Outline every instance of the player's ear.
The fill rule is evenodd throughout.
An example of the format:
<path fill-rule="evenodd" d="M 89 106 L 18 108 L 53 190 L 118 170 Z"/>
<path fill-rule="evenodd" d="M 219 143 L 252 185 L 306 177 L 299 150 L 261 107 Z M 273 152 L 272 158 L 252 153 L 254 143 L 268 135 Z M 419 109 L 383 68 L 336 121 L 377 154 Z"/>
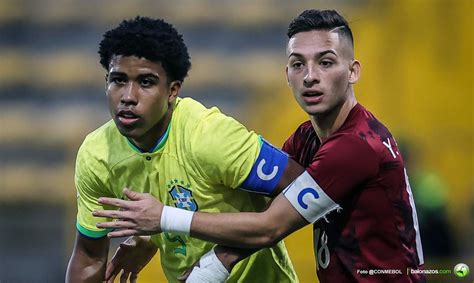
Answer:
<path fill-rule="evenodd" d="M 357 82 L 360 77 L 361 66 L 359 61 L 353 59 L 350 65 L 349 83 L 353 84 Z"/>
<path fill-rule="evenodd" d="M 173 103 L 178 96 L 180 88 L 181 88 L 182 82 L 178 80 L 176 80 L 171 82 L 170 81 L 168 92 L 168 99 L 169 103 Z"/>
<path fill-rule="evenodd" d="M 288 87 L 289 86 L 290 86 L 288 75 L 288 64 L 285 68 L 285 75 Z"/>

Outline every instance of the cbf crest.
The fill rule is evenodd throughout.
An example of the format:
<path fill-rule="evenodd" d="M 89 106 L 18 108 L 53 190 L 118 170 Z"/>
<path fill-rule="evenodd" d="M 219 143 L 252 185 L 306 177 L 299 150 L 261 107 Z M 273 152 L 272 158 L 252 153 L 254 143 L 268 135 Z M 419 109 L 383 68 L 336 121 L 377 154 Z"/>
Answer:
<path fill-rule="evenodd" d="M 190 189 L 190 184 L 187 184 L 183 181 L 179 181 L 175 179 L 168 184 L 169 192 L 173 200 L 176 207 L 182 209 L 193 211 L 198 211 L 198 206 L 194 198 Z"/>

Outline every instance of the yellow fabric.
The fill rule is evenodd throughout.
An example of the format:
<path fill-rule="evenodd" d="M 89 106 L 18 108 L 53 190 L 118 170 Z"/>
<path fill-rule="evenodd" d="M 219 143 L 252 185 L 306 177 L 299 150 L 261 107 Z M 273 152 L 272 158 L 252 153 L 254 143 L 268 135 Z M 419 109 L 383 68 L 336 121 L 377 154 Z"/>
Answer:
<path fill-rule="evenodd" d="M 108 232 L 95 227 L 96 223 L 106 219 L 92 217 L 91 211 L 104 208 L 96 202 L 99 197 L 104 196 L 123 198 L 122 189 L 127 187 L 135 191 L 150 193 L 165 204 L 191 210 L 216 212 L 261 211 L 268 201 L 264 197 L 235 189 L 246 179 L 260 151 L 260 141 L 258 136 L 233 119 L 224 115 L 216 108 L 208 109 L 190 98 L 178 99 L 175 107 L 168 136 L 163 146 L 153 153 L 141 153 L 134 149 L 118 131 L 114 123 L 110 121 L 87 136 L 78 152 L 75 181 L 78 193 L 78 208 L 77 225 L 80 232 L 91 237 L 100 237 Z M 297 282 L 297 278 L 283 242 L 272 248 L 262 250 L 235 266 L 228 282 Z M 153 242 L 159 247 L 162 266 L 168 281 L 176 283 L 176 277 L 186 270 L 214 245 L 213 244 L 181 235 L 163 233 L 152 237 Z"/>

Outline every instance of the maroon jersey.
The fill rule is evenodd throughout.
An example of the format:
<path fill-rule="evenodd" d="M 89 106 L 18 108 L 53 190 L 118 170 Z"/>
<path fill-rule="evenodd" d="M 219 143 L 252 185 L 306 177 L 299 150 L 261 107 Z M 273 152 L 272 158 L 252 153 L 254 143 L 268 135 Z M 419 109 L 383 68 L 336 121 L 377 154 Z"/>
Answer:
<path fill-rule="evenodd" d="M 385 126 L 361 105 L 357 104 L 350 112 L 341 128 L 320 142 L 309 120 L 303 123 L 285 143 L 282 149 L 302 165 L 327 195 L 343 209 L 326 214 L 314 224 L 314 244 L 318 278 L 322 282 L 425 282 L 424 274 L 407 271 L 411 269 L 423 269 L 423 256 L 415 207 L 404 164 L 395 140 Z"/>

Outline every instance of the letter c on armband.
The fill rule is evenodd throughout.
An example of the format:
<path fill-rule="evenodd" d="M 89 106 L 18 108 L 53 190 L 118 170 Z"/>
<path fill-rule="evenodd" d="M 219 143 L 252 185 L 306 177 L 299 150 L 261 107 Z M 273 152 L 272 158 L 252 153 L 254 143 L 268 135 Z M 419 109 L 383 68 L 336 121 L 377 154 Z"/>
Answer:
<path fill-rule="evenodd" d="M 299 204 L 302 208 L 307 209 L 308 207 L 308 205 L 303 201 L 303 197 L 307 194 L 312 194 L 315 199 L 318 199 L 319 197 L 319 195 L 315 189 L 311 188 L 306 188 L 302 190 L 301 190 L 299 194 L 298 195 L 298 202 Z"/>
<path fill-rule="evenodd" d="M 263 159 L 259 162 L 257 169 L 257 174 L 259 178 L 265 181 L 271 180 L 272 179 L 277 175 L 278 171 L 278 166 L 274 166 L 272 172 L 269 174 L 265 174 L 267 173 L 263 172 L 263 166 L 265 165 L 266 161 L 267 160 Z"/>
<path fill-rule="evenodd" d="M 309 173 L 305 171 L 290 184 L 283 192 L 284 195 L 291 204 L 301 215 L 304 219 L 310 223 L 313 223 L 333 210 L 337 210 L 341 207 L 331 199 L 317 183 Z M 309 193 L 311 196 L 305 198 Z"/>

